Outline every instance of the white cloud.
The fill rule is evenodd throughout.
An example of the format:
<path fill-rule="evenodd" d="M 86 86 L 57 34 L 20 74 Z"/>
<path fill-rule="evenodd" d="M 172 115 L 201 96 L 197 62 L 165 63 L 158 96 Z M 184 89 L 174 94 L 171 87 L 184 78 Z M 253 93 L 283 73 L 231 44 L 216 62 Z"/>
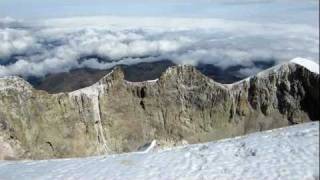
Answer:
<path fill-rule="evenodd" d="M 265 23 L 255 23 L 217 19 L 168 18 L 141 18 L 107 17 L 84 17 L 82 18 L 57 19 L 28 24 L 29 28 L 15 28 L 8 25 L 0 29 L 0 62 L 9 60 L 14 55 L 20 55 L 14 63 L 7 65 L 0 65 L 0 76 L 10 75 L 37 76 L 42 76 L 50 73 L 65 72 L 75 68 L 86 67 L 101 69 L 109 68 L 119 64 L 130 64 L 167 59 L 179 64 L 189 64 L 208 63 L 224 68 L 235 65 L 241 65 L 252 67 L 255 60 L 266 60 L 275 59 L 279 63 L 298 56 L 312 58 L 315 62 L 320 58 L 318 49 L 319 41 L 318 28 L 306 25 Z M 249 69 L 243 69 L 241 73 L 248 73 Z M 101 62 L 98 57 L 109 61 Z M 89 58 L 78 61 L 85 56 Z"/>
<path fill-rule="evenodd" d="M 14 54 L 18 54 L 27 53 L 27 51 L 31 51 L 38 46 L 33 36 L 27 31 L 23 30 L 19 30 L 8 28 L 4 28 L 6 29 L 0 29 L 0 59 L 8 58 L 9 57 Z"/>
<path fill-rule="evenodd" d="M 258 72 L 262 71 L 262 69 L 257 67 L 253 67 L 249 68 L 243 68 L 239 70 L 239 73 L 240 77 L 247 76 L 251 76 L 258 73 Z"/>

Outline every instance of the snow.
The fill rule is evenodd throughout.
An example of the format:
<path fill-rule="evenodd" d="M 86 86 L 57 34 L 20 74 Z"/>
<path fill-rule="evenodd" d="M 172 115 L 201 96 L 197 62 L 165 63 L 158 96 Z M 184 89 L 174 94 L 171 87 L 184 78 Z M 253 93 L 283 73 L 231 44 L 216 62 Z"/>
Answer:
<path fill-rule="evenodd" d="M 298 57 L 289 61 L 289 63 L 277 64 L 279 65 L 277 65 L 264 70 L 256 74 L 255 76 L 259 77 L 266 77 L 270 74 L 278 71 L 286 65 L 290 64 L 290 63 L 297 64 L 304 67 L 309 70 L 309 71 L 314 73 L 319 74 L 319 64 L 311 60 L 303 58 Z M 249 82 L 252 77 L 254 77 L 254 76 L 250 76 L 246 78 L 236 82 L 229 84 L 223 84 L 226 88 L 231 89 L 236 86 L 242 85 L 245 82 Z"/>
<path fill-rule="evenodd" d="M 142 153 L 146 153 L 150 152 L 155 149 L 156 145 L 157 145 L 157 141 L 155 140 L 153 140 L 147 148 L 142 151 Z"/>
<path fill-rule="evenodd" d="M 292 63 L 293 63 L 303 66 L 309 70 L 309 71 L 319 74 L 319 64 L 316 63 L 316 62 L 303 58 L 298 57 L 298 58 L 293 59 L 289 62 Z"/>
<path fill-rule="evenodd" d="M 125 83 L 128 84 L 133 85 L 140 86 L 148 84 L 153 85 L 151 84 L 156 84 L 159 80 L 160 79 L 155 79 L 153 80 L 149 80 L 138 82 L 134 82 L 125 80 Z"/>
<path fill-rule="evenodd" d="M 156 78 L 158 79 L 151 80 L 147 80 L 146 82 L 151 83 L 155 83 L 160 79 Z"/>
<path fill-rule="evenodd" d="M 279 129 L 251 134 L 241 137 L 203 144 L 189 145 L 161 151 L 157 152 L 140 153 L 133 153 L 72 159 L 65 159 L 34 161 L 30 160 L 26 161 L 0 161 L 0 179 L 39 179 L 43 180 L 48 179 L 164 179 L 168 180 L 173 179 L 300 179 L 317 179 L 319 176 L 319 170 L 318 166 L 319 162 L 319 122 L 312 122 Z"/>

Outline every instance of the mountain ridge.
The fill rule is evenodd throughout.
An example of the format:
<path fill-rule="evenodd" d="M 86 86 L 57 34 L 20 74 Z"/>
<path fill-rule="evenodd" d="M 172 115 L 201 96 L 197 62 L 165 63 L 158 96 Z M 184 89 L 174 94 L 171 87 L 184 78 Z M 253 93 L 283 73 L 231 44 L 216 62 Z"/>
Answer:
<path fill-rule="evenodd" d="M 158 80 L 139 82 L 130 82 L 125 80 L 123 71 L 117 68 L 93 85 L 68 93 L 49 94 L 44 91 L 34 89 L 24 79 L 13 77 L 0 79 L 0 83 L 3 87 L 0 91 L 0 133 L 0 147 L 10 147 L 10 153 L 3 152 L 1 157 L 12 158 L 25 158 L 38 159 L 72 157 L 79 157 L 93 155 L 118 153 L 134 151 L 155 139 L 163 146 L 175 146 L 187 142 L 192 144 L 261 131 L 319 119 L 319 74 L 314 73 L 302 66 L 295 63 L 287 63 L 268 70 L 263 73 L 230 85 L 216 82 L 201 73 L 191 66 L 178 66 L 169 68 Z"/>
<path fill-rule="evenodd" d="M 303 67 L 314 73 L 319 74 L 319 64 L 316 63 L 310 60 L 303 58 L 298 57 L 293 59 L 288 62 L 276 65 L 269 68 L 258 73 L 257 74 L 235 82 L 230 84 L 228 83 L 220 83 L 210 78 L 209 79 L 215 83 L 221 84 L 221 85 L 226 87 L 229 88 L 232 86 L 236 85 L 245 81 L 247 81 L 256 76 L 267 75 L 272 71 L 274 72 L 280 68 L 280 67 L 285 66 L 292 64 L 295 64 Z M 18 76 L 7 76 L 5 77 L 0 77 L 0 82 L 5 80 L 8 79 L 13 79 L 21 81 L 25 81 L 23 83 L 29 84 L 26 86 L 31 86 L 35 91 L 36 89 L 29 82 L 22 78 Z M 162 76 L 169 72 L 173 67 L 173 69 L 187 67 L 193 67 L 192 65 L 176 65 L 172 67 L 168 67 L 166 71 L 162 73 L 161 77 Z M 136 82 L 125 80 L 126 82 L 135 84 L 151 82 L 154 82 L 159 80 L 159 78 L 156 79 Z M 92 86 L 98 83 L 104 79 L 108 76 L 110 76 L 114 71 L 115 70 L 110 70 L 112 71 L 108 73 L 95 83 Z M 88 86 L 69 92 L 50 93 L 50 94 L 71 93 L 75 92 L 82 89 L 86 89 L 90 87 L 90 86 Z M 121 67 L 116 67 L 114 69 L 120 70 L 123 74 L 123 72 Z M 201 72 L 198 72 L 207 78 L 208 78 L 207 76 L 202 74 Z M 123 80 L 124 78 L 124 74 L 122 78 Z M 44 90 L 38 90 L 41 91 L 46 91 Z M 195 69 L 196 68 L 193 68 L 197 71 L 199 71 Z"/>

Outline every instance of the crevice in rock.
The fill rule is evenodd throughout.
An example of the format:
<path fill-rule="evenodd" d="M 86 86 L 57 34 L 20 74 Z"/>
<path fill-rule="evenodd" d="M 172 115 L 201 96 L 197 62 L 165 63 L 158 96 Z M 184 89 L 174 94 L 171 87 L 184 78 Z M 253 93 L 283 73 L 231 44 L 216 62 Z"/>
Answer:
<path fill-rule="evenodd" d="M 145 109 L 146 111 L 145 105 L 143 100 L 140 101 L 140 105 L 144 111 Z"/>
<path fill-rule="evenodd" d="M 145 98 L 146 96 L 146 87 L 142 87 L 144 88 L 141 88 L 140 92 L 141 98 Z"/>
<path fill-rule="evenodd" d="M 46 144 L 48 144 L 50 147 L 53 152 L 54 150 L 53 144 L 49 141 L 47 141 Z"/>

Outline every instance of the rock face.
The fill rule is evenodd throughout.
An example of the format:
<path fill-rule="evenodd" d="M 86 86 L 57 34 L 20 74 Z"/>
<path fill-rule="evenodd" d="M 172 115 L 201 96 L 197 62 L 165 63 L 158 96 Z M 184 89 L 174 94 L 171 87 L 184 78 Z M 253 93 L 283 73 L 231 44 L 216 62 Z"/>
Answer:
<path fill-rule="evenodd" d="M 127 82 L 120 68 L 116 68 L 94 85 L 69 93 L 49 94 L 44 91 L 35 90 L 21 78 L 14 77 L 0 78 L 0 155 L 1 159 L 24 158 L 37 159 L 75 157 L 126 152 L 133 151 L 155 139 L 163 145 L 174 145 L 187 142 L 192 143 L 202 142 L 245 134 L 252 132 L 259 131 L 320 119 L 319 108 L 319 74 L 311 72 L 304 67 L 293 63 L 280 65 L 237 83 L 224 85 L 213 81 L 200 73 L 192 66 L 177 66 L 169 68 L 158 80 L 141 82 Z"/>

